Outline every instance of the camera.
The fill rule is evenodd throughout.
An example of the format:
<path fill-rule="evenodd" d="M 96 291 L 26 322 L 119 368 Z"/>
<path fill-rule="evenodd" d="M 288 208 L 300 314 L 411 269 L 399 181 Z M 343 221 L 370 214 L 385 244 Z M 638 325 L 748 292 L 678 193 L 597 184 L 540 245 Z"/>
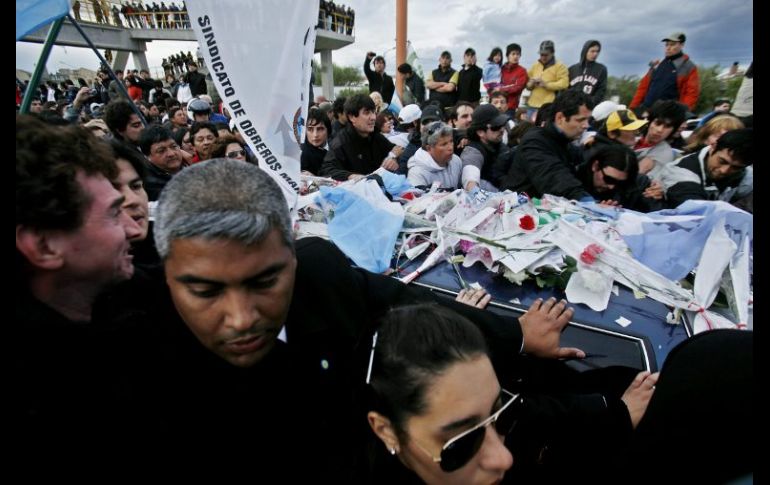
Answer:
<path fill-rule="evenodd" d="M 90 96 L 96 96 L 98 93 L 96 89 L 92 88 L 91 88 L 89 92 Z"/>

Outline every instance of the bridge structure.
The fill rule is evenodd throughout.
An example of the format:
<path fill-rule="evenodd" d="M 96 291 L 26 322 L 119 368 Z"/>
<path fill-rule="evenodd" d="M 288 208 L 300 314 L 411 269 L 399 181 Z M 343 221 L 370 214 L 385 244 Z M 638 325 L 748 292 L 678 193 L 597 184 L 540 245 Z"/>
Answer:
<path fill-rule="evenodd" d="M 197 42 L 193 30 L 189 27 L 186 12 L 161 12 L 139 13 L 132 15 L 131 21 L 125 16 L 109 16 L 94 11 L 89 2 L 83 2 L 82 6 L 72 15 L 98 49 L 108 49 L 115 52 L 111 66 L 114 69 L 125 70 L 130 54 L 136 69 L 149 69 L 146 55 L 148 43 L 156 40 L 163 41 L 176 41 Z M 332 52 L 351 44 L 355 41 L 353 30 L 349 29 L 343 33 L 322 28 L 331 24 L 327 19 L 321 19 L 316 30 L 315 52 L 321 54 L 321 66 L 323 94 L 327 99 L 332 99 L 334 95 Z M 56 45 L 88 48 L 89 46 L 69 19 L 65 19 L 55 43 Z M 44 26 L 19 40 L 27 42 L 44 43 L 50 26 Z M 165 28 L 158 28 L 162 23 L 152 21 L 156 16 L 166 14 L 173 19 L 175 15 L 184 20 L 175 24 L 176 28 L 170 28 L 168 23 Z M 122 4 L 116 2 L 108 2 L 120 9 Z"/>

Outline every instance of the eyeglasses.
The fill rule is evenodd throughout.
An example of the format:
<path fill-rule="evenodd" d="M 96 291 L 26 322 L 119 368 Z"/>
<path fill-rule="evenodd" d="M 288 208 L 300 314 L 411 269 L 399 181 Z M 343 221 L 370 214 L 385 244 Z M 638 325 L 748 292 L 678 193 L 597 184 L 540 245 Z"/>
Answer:
<path fill-rule="evenodd" d="M 610 185 L 621 186 L 625 186 L 630 181 L 627 179 L 622 179 L 624 180 L 613 178 L 615 177 L 610 176 L 605 173 L 602 167 L 601 171 L 603 178 L 605 184 Z"/>
<path fill-rule="evenodd" d="M 232 159 L 240 157 L 245 157 L 246 152 L 242 149 L 238 150 L 237 150 L 226 153 L 226 157 Z"/>
<path fill-rule="evenodd" d="M 440 468 L 446 472 L 452 472 L 466 465 L 478 451 L 483 443 L 487 426 L 494 424 L 497 433 L 504 436 L 510 433 L 517 423 L 522 410 L 523 400 L 519 394 L 513 394 L 501 388 L 501 397 L 508 398 L 500 409 L 472 428 L 450 439 L 442 448 L 440 457 L 434 457 L 430 452 L 417 442 L 413 440 L 417 446 L 429 456 L 436 463 L 440 463 Z"/>
<path fill-rule="evenodd" d="M 504 125 L 499 125 L 491 126 L 493 125 L 488 125 L 488 129 L 492 131 L 498 131 L 504 128 L 506 126 Z"/>

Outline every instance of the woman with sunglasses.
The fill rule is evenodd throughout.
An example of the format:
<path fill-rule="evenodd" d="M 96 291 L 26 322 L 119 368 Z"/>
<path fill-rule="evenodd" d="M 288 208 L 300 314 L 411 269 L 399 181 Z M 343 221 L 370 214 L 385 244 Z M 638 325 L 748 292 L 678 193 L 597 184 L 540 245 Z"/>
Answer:
<path fill-rule="evenodd" d="M 369 395 L 371 400 L 367 417 L 369 425 L 377 439 L 371 444 L 368 482 L 375 483 L 497 483 L 513 463 L 513 458 L 503 441 L 505 436 L 514 426 L 520 405 L 520 397 L 501 388 L 489 357 L 489 352 L 481 331 L 471 322 L 453 311 L 437 305 L 413 305 L 392 310 L 384 319 L 373 339 L 367 378 Z"/>
<path fill-rule="evenodd" d="M 245 161 L 251 163 L 255 163 L 250 156 L 250 155 L 244 144 L 241 143 L 235 136 L 228 134 L 224 135 L 220 135 L 214 142 L 211 149 L 211 158 L 230 158 Z"/>
<path fill-rule="evenodd" d="M 475 323 L 447 308 L 422 304 L 393 309 L 385 318 L 372 340 L 366 377 L 368 404 L 367 421 L 376 438 L 371 437 L 366 483 L 498 483 L 510 468 L 508 480 L 524 482 L 563 479 L 608 478 L 618 471 L 633 430 L 639 422 L 653 393 L 658 375 L 626 368 L 609 368 L 590 377 L 576 376 L 556 362 L 501 357 L 500 353 L 511 354 L 494 340 L 486 340 Z M 537 320 L 547 315 L 554 317 L 569 311 L 564 303 L 551 300 L 535 302 L 521 318 Z M 519 387 L 527 391 L 526 399 L 518 394 Z M 490 345 L 497 358 L 491 358 Z"/>

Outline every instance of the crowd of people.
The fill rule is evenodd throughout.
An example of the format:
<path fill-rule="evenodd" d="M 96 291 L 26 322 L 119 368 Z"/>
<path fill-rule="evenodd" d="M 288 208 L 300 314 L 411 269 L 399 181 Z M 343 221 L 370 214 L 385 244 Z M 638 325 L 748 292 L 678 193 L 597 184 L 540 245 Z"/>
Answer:
<path fill-rule="evenodd" d="M 336 4 L 331 0 L 320 0 L 319 9 L 319 14 L 317 28 L 326 30 L 350 36 L 353 31 L 355 20 L 355 12 L 349 5 L 347 8 L 341 4 Z"/>
<path fill-rule="evenodd" d="M 137 1 L 123 1 L 122 4 L 105 0 L 73 0 L 72 5 L 72 12 L 76 20 L 114 26 L 141 29 L 187 29 L 191 28 L 186 2 L 182 1 L 180 6 L 174 2 L 164 3 Z M 336 4 L 331 0 L 320 0 L 318 22 L 317 28 L 330 31 L 349 36 L 353 33 L 355 18 L 355 12 L 351 7 L 340 4 Z"/>
<path fill-rule="evenodd" d="M 303 160 L 313 155 L 314 164 L 303 163 L 303 170 L 340 180 L 361 178 L 380 167 L 405 175 L 416 186 L 429 187 L 436 182 L 444 190 L 456 189 L 498 191 L 507 189 L 538 197 L 546 193 L 579 200 L 594 200 L 608 206 L 620 206 L 644 212 L 674 207 L 690 199 L 723 200 L 753 212 L 753 145 L 752 116 L 731 114 L 729 101 L 720 99 L 695 132 L 683 134 L 699 96 L 697 68 L 682 51 L 687 36 L 679 31 L 663 39 L 665 59 L 652 64 L 628 107 L 606 99 L 607 68 L 597 61 L 602 43 L 591 39 L 583 45 L 580 62 L 569 67 L 555 59 L 555 43 L 545 39 L 539 46 L 539 58 L 528 70 L 519 65 L 523 47 L 513 42 L 506 47 L 504 65 L 502 48 L 493 48 L 483 69 L 476 66 L 476 50 L 465 49 L 462 67 L 453 69 L 451 52 L 440 53 L 439 65 L 422 80 L 409 64 L 399 65 L 395 74 L 404 80 L 404 106 L 399 112 L 387 110 L 395 93 L 394 79 L 386 73 L 385 58 L 368 51 L 363 64 L 371 95 L 318 104 L 334 123 L 325 140 L 305 141 Z M 489 104 L 480 104 L 482 84 L 489 94 Z M 531 90 L 525 104 L 520 103 L 525 89 Z M 718 143 L 722 134 L 731 133 Z"/>
<path fill-rule="evenodd" d="M 484 290 L 463 289 L 455 300 L 354 266 L 331 242 L 316 237 L 296 239 L 282 189 L 257 163 L 240 133 L 231 130 L 226 109 L 212 105 L 204 77 L 188 59 L 185 72 L 167 72 L 166 80 L 153 80 L 147 71 L 120 73 L 114 81 L 102 70 L 95 86 L 41 86 L 30 113 L 16 116 L 16 322 L 10 334 L 12 438 L 21 454 L 64 461 L 176 467 L 178 460 L 222 471 L 222 463 L 249 464 L 263 480 L 333 483 L 445 483 L 556 482 L 641 483 L 662 479 L 656 461 L 666 462 L 666 479 L 719 483 L 752 474 L 755 462 L 740 444 L 750 443 L 753 428 L 752 331 L 718 330 L 696 335 L 673 350 L 659 373 L 614 367 L 577 372 L 564 361 L 586 357 L 581 349 L 561 346 L 560 336 L 574 313 L 565 300 L 538 299 L 518 319 L 487 310 L 490 297 Z M 425 82 L 431 96 L 390 113 L 384 60 L 370 53 L 373 92 L 321 102 L 309 110 L 301 159 L 302 171 L 341 180 L 359 180 L 379 168 L 405 174 L 414 186 L 474 191 L 510 189 L 537 196 L 547 193 L 633 207 L 676 199 L 720 199 L 741 202 L 754 155 L 750 119 L 715 113 L 690 138 L 680 159 L 668 143 L 685 119 L 686 108 L 676 99 L 648 100 L 646 119 L 623 106 L 590 97 L 601 90 L 567 86 L 528 116 L 500 86 L 491 86 L 491 103 L 446 98 L 465 83 L 447 57 Z M 549 90 L 547 73 L 522 81 Z M 399 75 L 417 77 L 408 67 L 398 66 Z M 588 42 L 583 53 L 588 58 L 596 45 Z M 509 62 L 522 52 L 513 45 Z M 546 40 L 540 51 L 554 54 Z"/>

